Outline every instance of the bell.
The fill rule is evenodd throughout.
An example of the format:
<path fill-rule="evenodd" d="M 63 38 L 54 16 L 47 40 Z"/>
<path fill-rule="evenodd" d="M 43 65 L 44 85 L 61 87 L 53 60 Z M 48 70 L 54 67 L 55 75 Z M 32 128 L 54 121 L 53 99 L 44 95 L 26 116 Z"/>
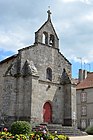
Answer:
<path fill-rule="evenodd" d="M 50 41 L 50 45 L 53 45 L 53 43 L 51 39 Z"/>

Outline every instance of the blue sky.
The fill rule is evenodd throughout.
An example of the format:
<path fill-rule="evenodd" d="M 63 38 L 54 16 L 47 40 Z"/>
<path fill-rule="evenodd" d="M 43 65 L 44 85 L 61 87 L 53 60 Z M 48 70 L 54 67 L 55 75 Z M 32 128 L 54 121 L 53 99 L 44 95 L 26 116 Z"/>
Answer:
<path fill-rule="evenodd" d="M 21 48 L 25 47 L 34 43 L 34 32 L 38 30 L 43 23 L 47 20 L 47 14 L 48 6 L 52 7 L 50 8 L 52 13 L 52 21 L 55 29 L 60 40 L 60 50 L 63 55 L 72 63 L 72 73 L 73 77 L 77 77 L 78 75 L 78 69 L 81 68 L 81 61 L 82 63 L 82 68 L 91 71 L 93 71 L 93 0 L 42 0 L 38 1 L 34 0 L 0 0 L 0 60 L 1 60 L 14 54 Z"/>

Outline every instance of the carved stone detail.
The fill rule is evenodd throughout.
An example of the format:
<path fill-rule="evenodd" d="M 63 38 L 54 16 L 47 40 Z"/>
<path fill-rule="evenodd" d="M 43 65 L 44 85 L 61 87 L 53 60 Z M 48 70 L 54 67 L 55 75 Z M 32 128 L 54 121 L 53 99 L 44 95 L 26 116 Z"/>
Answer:
<path fill-rule="evenodd" d="M 26 60 L 22 69 L 22 74 L 23 76 L 32 75 L 38 75 L 38 72 L 33 62 L 33 61 Z"/>

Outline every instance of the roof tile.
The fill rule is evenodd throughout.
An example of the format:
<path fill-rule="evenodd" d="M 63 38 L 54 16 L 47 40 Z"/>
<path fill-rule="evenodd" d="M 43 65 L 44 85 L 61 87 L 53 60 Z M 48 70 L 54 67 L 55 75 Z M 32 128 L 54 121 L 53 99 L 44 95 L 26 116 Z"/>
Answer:
<path fill-rule="evenodd" d="M 92 88 L 93 86 L 93 72 L 92 72 L 88 73 L 88 74 L 87 78 L 80 82 L 76 87 L 76 89 L 81 89 L 88 88 Z"/>

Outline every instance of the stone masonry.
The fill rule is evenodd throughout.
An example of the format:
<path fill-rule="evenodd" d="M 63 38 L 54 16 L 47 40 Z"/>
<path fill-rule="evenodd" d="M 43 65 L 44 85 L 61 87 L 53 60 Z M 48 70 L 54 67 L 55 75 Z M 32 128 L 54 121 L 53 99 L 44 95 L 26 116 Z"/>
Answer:
<path fill-rule="evenodd" d="M 0 107 L 1 113 L 0 115 L 1 121 L 4 120 L 6 125 L 8 125 L 12 122 L 16 120 L 26 120 L 31 122 L 31 123 L 35 122 L 40 123 L 48 122 L 46 123 L 56 123 L 64 125 L 72 126 L 74 117 L 73 116 L 73 112 L 76 113 L 76 93 L 75 86 L 72 82 L 71 77 L 71 63 L 60 53 L 59 46 L 59 40 L 52 23 L 50 15 L 50 11 L 48 11 L 48 18 L 46 22 L 41 26 L 37 32 L 35 32 L 35 43 L 31 46 L 18 50 L 18 54 L 10 57 L 0 62 Z"/>

